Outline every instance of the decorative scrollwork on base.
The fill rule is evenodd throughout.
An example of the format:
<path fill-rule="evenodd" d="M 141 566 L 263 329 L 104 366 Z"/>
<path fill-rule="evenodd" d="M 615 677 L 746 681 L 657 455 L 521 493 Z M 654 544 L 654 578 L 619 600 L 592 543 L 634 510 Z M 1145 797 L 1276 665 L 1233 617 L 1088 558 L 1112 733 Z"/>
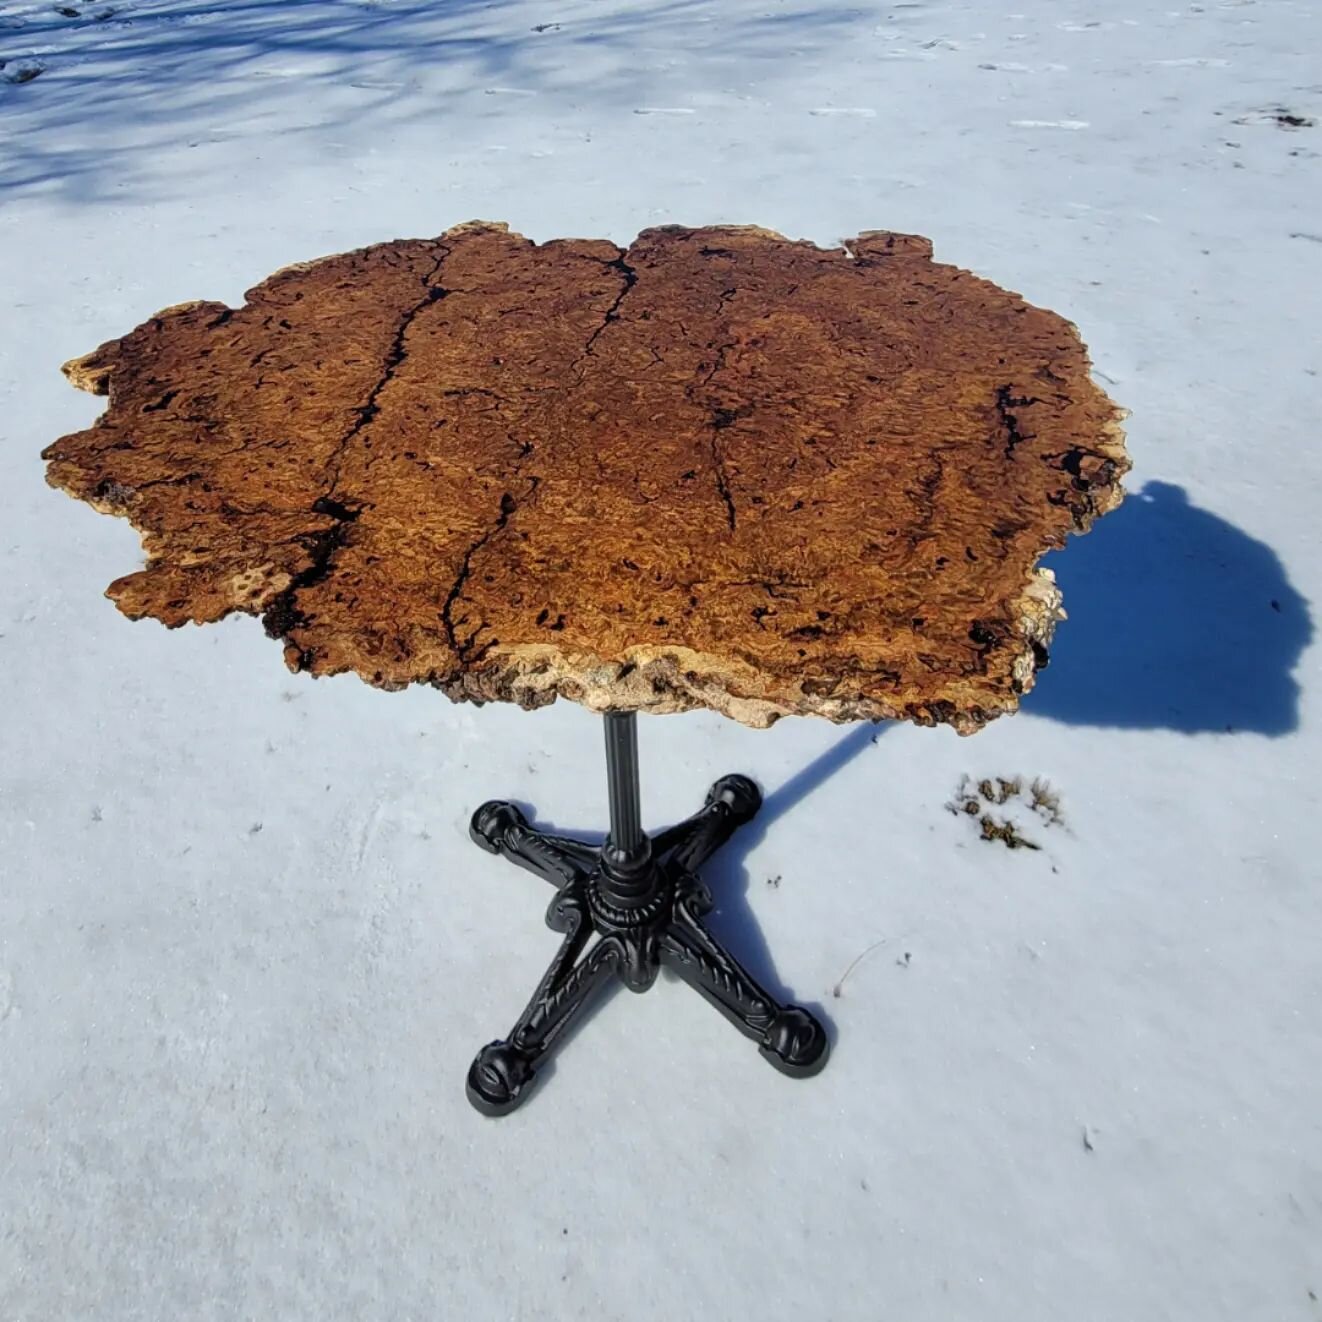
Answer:
<path fill-rule="evenodd" d="M 707 931 L 701 920 L 714 906 L 710 891 L 693 871 L 754 814 L 762 799 L 755 784 L 745 776 L 727 776 L 715 783 L 701 812 L 655 837 L 641 900 L 630 906 L 618 903 L 599 860 L 588 845 L 535 830 L 514 804 L 485 803 L 474 815 L 470 830 L 476 843 L 489 852 L 498 853 L 558 885 L 547 911 L 547 924 L 564 937 L 533 996 L 506 1039 L 490 1043 L 479 1052 L 468 1074 L 468 1095 L 474 1106 L 487 1115 L 505 1115 L 524 1100 L 540 1067 L 571 1022 L 616 977 L 635 992 L 650 988 L 663 961 L 714 1005 L 743 1033 L 758 1042 L 760 1051 L 778 1070 L 797 1077 L 815 1073 L 824 1065 L 830 1048 L 820 1022 L 802 1007 L 778 1003 Z"/>

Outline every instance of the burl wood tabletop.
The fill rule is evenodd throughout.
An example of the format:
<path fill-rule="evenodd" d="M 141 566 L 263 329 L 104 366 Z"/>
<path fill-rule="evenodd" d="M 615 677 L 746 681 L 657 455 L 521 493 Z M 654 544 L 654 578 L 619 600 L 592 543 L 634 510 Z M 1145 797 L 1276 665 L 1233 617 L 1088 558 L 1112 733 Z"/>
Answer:
<path fill-rule="evenodd" d="M 645 230 L 625 251 L 604 240 L 560 240 L 537 245 L 497 224 L 468 223 L 431 240 L 396 241 L 288 268 L 255 287 L 238 310 L 205 301 L 176 306 L 64 368 L 74 384 L 110 397 L 103 417 L 45 450 L 51 483 L 140 529 L 148 563 L 107 590 L 124 614 L 176 625 L 258 613 L 292 668 L 319 675 L 350 671 L 385 689 L 426 681 L 456 699 L 544 704 L 561 695 L 597 709 L 671 712 L 706 706 L 754 726 L 793 712 L 842 720 L 893 717 L 972 730 L 1015 706 L 1045 658 L 1061 598 L 1039 557 L 1119 503 L 1126 461 L 1120 411 L 1090 379 L 1087 353 L 1071 323 L 957 267 L 934 263 L 927 239 L 872 231 L 831 251 L 748 227 Z"/>

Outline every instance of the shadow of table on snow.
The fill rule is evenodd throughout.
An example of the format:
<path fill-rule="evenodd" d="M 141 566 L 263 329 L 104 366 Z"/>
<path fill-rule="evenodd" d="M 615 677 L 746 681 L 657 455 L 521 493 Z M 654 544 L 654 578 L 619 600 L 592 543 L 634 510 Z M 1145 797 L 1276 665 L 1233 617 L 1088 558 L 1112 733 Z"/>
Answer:
<path fill-rule="evenodd" d="M 1049 665 L 1021 706 L 1025 712 L 1079 725 L 1198 732 L 1251 732 L 1277 737 L 1297 728 L 1299 688 L 1292 673 L 1313 632 L 1308 602 L 1291 584 L 1273 549 L 1191 501 L 1182 487 L 1152 480 L 1082 537 L 1046 559 L 1062 588 L 1069 617 L 1057 630 Z"/>

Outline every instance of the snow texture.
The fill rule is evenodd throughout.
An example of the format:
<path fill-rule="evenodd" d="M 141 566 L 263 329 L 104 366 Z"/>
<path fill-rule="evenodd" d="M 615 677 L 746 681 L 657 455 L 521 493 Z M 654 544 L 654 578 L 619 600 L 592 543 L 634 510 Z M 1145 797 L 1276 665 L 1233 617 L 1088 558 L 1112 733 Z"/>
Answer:
<path fill-rule="evenodd" d="M 829 4 L 806 1 L 163 0 L 92 5 L 0 3 L 0 492 L 0 1317 L 10 1320 L 544 1318 L 1263 1322 L 1322 1318 L 1322 1001 L 1318 669 L 1311 604 L 1320 594 L 1317 298 L 1322 257 L 1320 10 L 1300 0 L 1101 4 L 1101 0 Z M 785 1080 L 699 998 L 669 979 L 641 998 L 615 993 L 575 1036 L 526 1108 L 494 1123 L 470 1110 L 462 1086 L 471 1053 L 509 1026 L 556 942 L 542 925 L 545 884 L 474 849 L 464 827 L 483 798 L 513 796 L 560 829 L 605 826 L 599 721 L 581 709 L 455 708 L 436 694 L 290 676 L 253 619 L 173 632 L 120 618 L 100 587 L 140 562 L 133 530 L 45 488 L 38 450 L 104 407 L 67 387 L 57 365 L 184 298 L 228 301 L 281 265 L 391 237 L 431 235 L 472 216 L 503 220 L 532 237 L 631 237 L 647 224 L 755 223 L 823 243 L 873 227 L 928 234 L 938 253 L 1078 322 L 1105 389 L 1128 407 L 1133 496 L 1089 535 L 1050 557 L 1071 615 L 1025 711 L 978 734 L 792 720 L 755 732 L 710 714 L 641 719 L 646 817 L 656 827 L 690 812 L 718 773 L 751 772 L 769 792 L 760 822 L 712 862 L 720 931 L 769 984 L 823 1010 L 836 1044 L 817 1080 Z"/>

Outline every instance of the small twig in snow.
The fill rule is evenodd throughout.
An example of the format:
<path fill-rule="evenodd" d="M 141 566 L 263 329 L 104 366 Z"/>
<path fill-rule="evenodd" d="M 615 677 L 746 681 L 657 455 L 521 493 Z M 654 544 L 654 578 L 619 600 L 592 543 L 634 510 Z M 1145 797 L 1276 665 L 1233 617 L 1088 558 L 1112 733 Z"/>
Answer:
<path fill-rule="evenodd" d="M 839 999 L 842 995 L 843 984 L 860 962 L 871 953 L 885 944 L 886 940 L 882 939 L 875 942 L 864 950 L 851 962 L 833 988 L 832 996 Z"/>

